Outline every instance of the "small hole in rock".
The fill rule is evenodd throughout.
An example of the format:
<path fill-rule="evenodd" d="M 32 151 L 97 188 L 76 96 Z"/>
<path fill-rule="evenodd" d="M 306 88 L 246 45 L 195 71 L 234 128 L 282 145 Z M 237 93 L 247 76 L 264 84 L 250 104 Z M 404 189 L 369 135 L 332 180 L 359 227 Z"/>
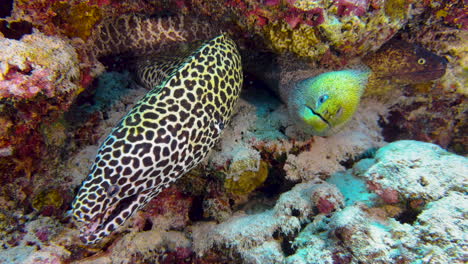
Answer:
<path fill-rule="evenodd" d="M 189 211 L 189 219 L 192 221 L 198 221 L 203 220 L 203 197 L 199 196 L 198 196 L 194 198 L 192 205 Z"/>
<path fill-rule="evenodd" d="M 275 239 L 279 239 L 280 238 L 280 234 L 279 230 L 275 230 L 272 235 L 273 238 Z"/>
<path fill-rule="evenodd" d="M 13 5 L 14 0 L 4 0 L 0 1 L 0 18 L 4 18 L 10 16 L 12 11 Z"/>
<path fill-rule="evenodd" d="M 412 208 L 408 208 L 405 210 L 397 216 L 394 218 L 398 221 L 403 224 L 407 223 L 408 224 L 413 224 L 416 219 L 421 211 Z"/>
<path fill-rule="evenodd" d="M 293 235 L 285 235 L 282 240 L 281 242 L 281 246 L 284 253 L 287 256 L 293 255 L 295 253 L 295 249 L 293 247 L 292 243 L 294 240 L 295 236 Z"/>
<path fill-rule="evenodd" d="M 145 222 L 143 229 L 143 231 L 148 231 L 152 229 L 153 224 L 151 220 L 150 219 L 146 219 Z"/>
<path fill-rule="evenodd" d="M 6 38 L 19 40 L 23 35 L 30 34 L 32 33 L 32 28 L 33 28 L 31 23 L 27 21 L 13 21 L 9 22 L 5 20 L 1 19 L 0 22 L 0 31 Z"/>
<path fill-rule="evenodd" d="M 293 208 L 291 214 L 293 215 L 291 216 L 298 217 L 302 214 L 301 213 L 300 210 L 299 210 L 295 208 Z"/>

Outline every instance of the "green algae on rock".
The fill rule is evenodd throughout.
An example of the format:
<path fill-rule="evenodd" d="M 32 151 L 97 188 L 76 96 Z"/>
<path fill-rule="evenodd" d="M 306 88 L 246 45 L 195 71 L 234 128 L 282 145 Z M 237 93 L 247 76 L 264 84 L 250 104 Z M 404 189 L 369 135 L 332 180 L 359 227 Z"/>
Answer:
<path fill-rule="evenodd" d="M 248 194 L 263 184 L 266 179 L 268 175 L 268 164 L 264 161 L 258 162 L 257 166 L 253 166 L 253 168 L 248 168 L 252 166 L 248 166 L 246 169 L 245 161 L 236 161 L 238 162 L 230 165 L 230 169 L 234 169 L 242 172 L 236 177 L 229 178 L 225 180 L 224 186 L 228 192 L 238 195 L 244 195 Z"/>

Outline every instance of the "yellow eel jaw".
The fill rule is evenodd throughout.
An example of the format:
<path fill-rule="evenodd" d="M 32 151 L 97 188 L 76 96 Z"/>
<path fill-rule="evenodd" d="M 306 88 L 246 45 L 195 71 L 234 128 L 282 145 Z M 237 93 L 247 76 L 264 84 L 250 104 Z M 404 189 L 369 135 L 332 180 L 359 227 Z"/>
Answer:
<path fill-rule="evenodd" d="M 328 136 L 337 132 L 351 119 L 357 109 L 369 75 L 370 71 L 352 70 L 339 71 L 324 73 L 317 76 L 300 81 L 296 84 L 288 98 L 288 109 L 290 116 L 295 124 L 307 134 L 321 136 Z"/>
<path fill-rule="evenodd" d="M 116 126 L 100 147 L 94 164 L 88 176 L 84 181 L 72 205 L 72 213 L 75 220 L 82 223 L 80 239 L 87 244 L 96 243 L 123 225 L 127 219 L 144 206 L 164 189 L 202 161 L 220 137 L 225 126 L 229 122 L 241 90 L 243 79 L 240 55 L 234 42 L 225 35 L 220 35 L 202 44 L 197 50 L 182 59 L 176 60 L 171 67 L 166 67 L 164 74 L 158 74 L 162 79 L 152 77 L 159 72 L 152 68 L 148 71 L 140 69 L 147 80 L 141 81 L 154 88 L 142 98 Z"/>
<path fill-rule="evenodd" d="M 298 116 L 301 116 L 304 123 L 308 126 L 313 127 L 316 134 L 321 134 L 328 130 L 330 128 L 330 124 L 328 120 L 318 112 L 314 110 L 314 108 L 307 105 L 301 109 Z"/>

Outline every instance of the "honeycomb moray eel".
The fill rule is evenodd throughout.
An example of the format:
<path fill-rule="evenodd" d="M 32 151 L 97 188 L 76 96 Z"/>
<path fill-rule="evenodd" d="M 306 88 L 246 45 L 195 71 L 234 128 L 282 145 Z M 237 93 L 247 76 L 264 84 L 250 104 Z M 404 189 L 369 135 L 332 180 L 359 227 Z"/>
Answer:
<path fill-rule="evenodd" d="M 116 17 L 108 17 L 101 22 L 94 31 L 87 43 L 87 54 L 95 58 L 99 58 L 121 54 L 140 57 L 146 54 L 170 54 L 173 47 L 178 47 L 174 44 L 182 44 L 210 39 L 221 33 L 215 26 L 206 26 L 208 22 L 199 17 L 181 16 L 170 16 L 164 17 L 150 16 L 139 14 L 128 14 Z"/>
<path fill-rule="evenodd" d="M 142 83 L 152 88 L 129 112 L 117 125 L 103 142 L 98 151 L 97 156 L 89 174 L 82 184 L 72 205 L 74 219 L 82 223 L 80 239 L 85 243 L 94 244 L 109 235 L 165 188 L 202 161 L 220 137 L 224 127 L 229 122 L 235 104 L 239 96 L 243 80 L 241 59 L 235 43 L 227 35 L 221 34 L 204 43 L 197 49 L 185 57 L 162 63 L 159 59 L 154 61 L 148 60 L 140 64 L 137 71 Z M 99 50 L 99 56 L 105 55 L 105 48 Z M 126 52 L 123 47 L 119 52 Z"/>

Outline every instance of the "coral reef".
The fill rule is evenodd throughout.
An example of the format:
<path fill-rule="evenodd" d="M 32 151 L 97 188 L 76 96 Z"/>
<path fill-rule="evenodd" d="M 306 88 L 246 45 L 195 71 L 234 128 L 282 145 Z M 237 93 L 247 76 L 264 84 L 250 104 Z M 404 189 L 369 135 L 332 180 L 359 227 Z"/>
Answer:
<path fill-rule="evenodd" d="M 291 191 L 282 194 L 274 208 L 257 214 L 247 215 L 240 213 L 237 214 L 227 221 L 217 225 L 209 222 L 193 226 L 194 246 L 195 250 L 198 254 L 202 254 L 207 250 L 213 246 L 230 248 L 239 253 L 246 262 L 251 263 L 282 263 L 284 258 L 280 251 L 281 246 L 277 236 L 287 236 L 299 230 L 302 224 L 310 221 L 312 217 L 316 215 L 314 211 L 314 207 L 319 207 L 322 200 L 328 201 L 329 205 L 333 209 L 327 208 L 324 213 L 330 212 L 341 207 L 343 203 L 343 198 L 336 188 L 325 183 L 318 184 L 312 183 L 297 184 Z"/>
<path fill-rule="evenodd" d="M 466 158 L 449 152 L 467 155 L 467 50 L 466 45 L 468 21 L 463 1 L 338 0 L 264 0 L 202 1 L 198 0 L 130 1 L 99 0 L 47 1 L 6 0 L 0 3 L 0 178 L 0 221 L 0 263 L 351 263 L 465 263 L 467 238 Z M 66 213 L 79 185 L 86 176 L 100 144 L 122 117 L 147 91 L 132 82 L 126 58 L 95 58 L 89 43 L 102 21 L 133 13 L 153 18 L 175 14 L 207 19 L 215 30 L 221 29 L 235 39 L 241 50 L 244 63 L 253 65 L 253 72 L 248 66 L 242 97 L 222 138 L 203 165 L 197 167 L 131 219 L 121 231 L 96 246 L 85 246 L 79 239 L 79 232 Z M 251 74 L 269 70 L 269 63 L 257 59 L 256 52 L 273 53 L 292 65 L 279 65 L 282 75 L 273 80 L 283 86 L 296 77 L 304 79 L 332 70 L 354 69 L 370 58 L 384 58 L 369 66 L 376 73 L 355 115 L 341 132 L 329 137 L 306 136 L 289 120 L 287 106 Z M 436 80 L 443 71 L 435 64 L 430 64 L 437 74 L 427 69 L 397 76 L 405 59 L 412 70 L 420 69 L 414 63 L 415 47 L 422 47 L 437 56 L 435 62 L 443 62 L 445 75 Z M 403 43 L 406 54 L 388 57 L 396 43 Z M 432 144 L 400 139 L 412 139 L 438 144 Z M 422 82 L 414 83 L 422 75 Z"/>
<path fill-rule="evenodd" d="M 24 35 L 20 40 L 1 38 L 0 43 L 3 51 L 0 55 L 0 123 L 0 147 L 1 151 L 0 164 L 1 178 L 3 185 L 0 189 L 0 194 L 7 200 L 14 200 L 17 206 L 27 211 L 33 200 L 35 194 L 39 194 L 42 190 L 50 188 L 45 184 L 56 182 L 53 168 L 61 163 L 60 159 L 67 136 L 66 122 L 61 119 L 63 114 L 71 105 L 79 93 L 83 91 L 80 81 L 80 71 L 79 58 L 75 49 L 69 42 L 54 36 L 47 36 L 37 31 L 32 34 Z M 63 200 L 64 206 L 58 206 L 60 209 L 53 214 L 61 214 L 68 205 L 69 200 Z M 67 192 L 68 187 L 60 186 L 60 196 Z M 45 208 L 38 206 L 40 211 Z"/>
<path fill-rule="evenodd" d="M 234 194 L 242 195 L 250 193 L 258 187 L 261 186 L 266 179 L 268 175 L 268 165 L 266 162 L 262 161 L 251 169 L 246 167 L 245 163 L 238 161 L 230 164 L 230 170 L 242 171 L 237 180 L 232 178 L 226 179 L 224 186 L 226 190 Z M 228 175 L 231 174 L 229 170 Z"/>
<path fill-rule="evenodd" d="M 288 192 L 282 194 L 273 209 L 249 215 L 237 214 L 228 221 L 218 224 L 208 222 L 194 226 L 195 249 L 200 255 L 212 246 L 226 248 L 239 254 L 246 263 L 327 263 L 360 261 L 364 263 L 391 263 L 419 261 L 428 261 L 458 263 L 463 263 L 463 247 L 458 245 L 466 243 L 463 234 L 468 226 L 466 220 L 462 220 L 467 211 L 465 189 L 466 175 L 468 159 L 445 151 L 436 145 L 414 141 L 397 141 L 378 150 L 374 159 L 363 159 L 345 174 L 339 173 L 330 178 L 329 183 L 301 183 Z M 382 196 L 382 189 L 374 188 L 375 184 L 370 179 L 376 179 L 386 183 L 385 187 L 397 191 L 399 199 L 396 201 L 401 209 L 395 211 L 391 206 L 395 201 Z M 433 175 L 424 185 L 406 184 L 400 180 L 416 181 Z M 448 181 L 439 187 L 434 186 L 441 177 Z M 350 192 L 350 186 L 360 186 L 356 192 Z M 339 183 L 337 188 L 330 183 Z M 410 189 L 414 186 L 417 193 Z M 436 189 L 433 195 L 428 193 Z M 418 187 L 425 190 L 418 192 Z M 378 194 L 372 196 L 371 192 Z"/>
<path fill-rule="evenodd" d="M 2 73 L 0 86 L 1 98 L 10 98 L 18 100 L 25 99 L 30 99 L 36 96 L 40 93 L 50 98 L 65 93 L 75 94 L 80 89 L 76 82 L 79 78 L 78 56 L 74 48 L 68 43 L 56 37 L 49 37 L 39 33 L 24 36 L 20 41 L 5 38 L 1 40 L 0 45 L 6 48 L 0 56 Z"/>
<path fill-rule="evenodd" d="M 229 1 L 230 9 L 212 9 L 204 7 L 210 5 L 200 1 L 193 1 L 192 5 L 194 9 L 208 15 L 213 15 L 217 17 L 234 13 L 238 26 L 245 31 L 245 29 L 261 36 L 270 47 L 279 52 L 292 52 L 302 57 L 306 57 L 316 62 L 324 59 L 324 63 L 341 64 L 336 60 L 337 55 L 348 57 L 360 56 L 379 47 L 407 23 L 410 14 L 414 16 L 423 11 L 417 9 L 403 1 L 373 1 L 371 5 L 368 1 Z M 209 10 L 218 10 L 217 14 L 212 14 Z M 334 59 L 325 59 L 328 55 Z"/>
<path fill-rule="evenodd" d="M 440 199 L 448 194 L 449 191 L 463 191 L 466 187 L 466 171 L 468 171 L 467 162 L 466 158 L 461 157 L 440 148 L 439 146 L 427 143 L 416 143 L 413 141 L 399 141 L 381 148 L 375 155 L 375 163 L 362 175 L 379 195 L 384 196 L 387 190 L 392 190 L 396 191 L 397 199 L 407 200 L 420 200 L 425 203 L 431 201 Z"/>
<path fill-rule="evenodd" d="M 89 37 L 95 24 L 101 20 L 102 16 L 101 11 L 97 5 L 90 5 L 84 2 L 73 5 L 69 3 L 65 2 L 54 2 L 51 7 L 51 11 L 55 12 L 56 14 L 53 19 L 53 23 L 59 28 L 60 28 L 65 35 L 69 37 L 79 37 L 85 40 Z"/>
<path fill-rule="evenodd" d="M 24 227 L 23 233 L 20 238 L 13 238 L 16 243 L 14 246 L 10 247 L 3 245 L 5 249 L 3 253 L 0 254 L 0 262 L 5 263 L 39 263 L 38 261 L 43 261 L 48 258 L 52 259 L 56 259 L 57 262 L 65 259 L 58 256 L 64 254 L 67 258 L 70 254 L 64 250 L 63 248 L 59 254 L 59 250 L 53 253 L 49 251 L 49 250 L 58 246 L 48 246 L 50 240 L 57 236 L 61 231 L 63 227 L 53 219 L 48 217 L 41 217 L 35 220 L 31 220 L 26 223 Z M 50 253 L 42 253 L 44 249 Z M 54 263 L 51 261 L 49 262 L 42 262 L 45 263 Z"/>

